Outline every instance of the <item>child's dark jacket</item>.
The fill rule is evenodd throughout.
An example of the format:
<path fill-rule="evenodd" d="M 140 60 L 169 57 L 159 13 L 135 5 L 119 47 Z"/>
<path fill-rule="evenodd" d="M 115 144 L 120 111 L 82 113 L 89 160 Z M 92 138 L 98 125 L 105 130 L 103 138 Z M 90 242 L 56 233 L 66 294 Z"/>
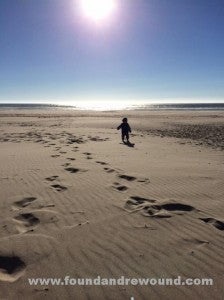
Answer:
<path fill-rule="evenodd" d="M 123 134 L 130 132 L 131 132 L 131 129 L 128 123 L 122 123 L 117 127 L 118 131 L 120 128 Z"/>

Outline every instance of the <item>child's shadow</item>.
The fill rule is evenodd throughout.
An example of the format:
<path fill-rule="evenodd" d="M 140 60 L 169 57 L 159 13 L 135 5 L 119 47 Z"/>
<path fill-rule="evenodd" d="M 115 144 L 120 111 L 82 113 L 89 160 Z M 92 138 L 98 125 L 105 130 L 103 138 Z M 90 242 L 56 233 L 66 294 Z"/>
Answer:
<path fill-rule="evenodd" d="M 127 145 L 125 146 L 132 147 L 132 148 L 136 145 L 134 143 L 128 142 L 124 142 L 121 144 Z"/>

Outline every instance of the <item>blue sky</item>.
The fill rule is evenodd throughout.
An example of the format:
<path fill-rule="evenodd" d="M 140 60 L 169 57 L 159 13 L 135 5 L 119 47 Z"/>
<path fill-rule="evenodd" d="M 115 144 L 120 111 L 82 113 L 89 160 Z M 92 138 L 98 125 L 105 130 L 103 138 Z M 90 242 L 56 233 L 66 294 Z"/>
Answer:
<path fill-rule="evenodd" d="M 112 18 L 97 25 L 83 16 L 79 6 L 79 0 L 0 0 L 0 102 L 64 102 L 69 103 L 78 100 L 111 100 L 166 101 L 170 102 L 184 100 L 193 101 L 224 101 L 224 0 L 118 0 L 118 9 Z"/>

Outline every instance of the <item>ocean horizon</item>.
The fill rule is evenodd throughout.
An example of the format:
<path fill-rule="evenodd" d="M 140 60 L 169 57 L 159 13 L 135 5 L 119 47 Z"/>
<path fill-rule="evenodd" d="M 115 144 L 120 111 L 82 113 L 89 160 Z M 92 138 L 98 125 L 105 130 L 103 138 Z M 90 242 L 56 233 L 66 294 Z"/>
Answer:
<path fill-rule="evenodd" d="M 102 111 L 125 110 L 140 110 L 144 111 L 163 110 L 224 110 L 224 103 L 157 103 L 159 104 L 151 103 L 140 104 L 134 103 L 117 103 L 119 102 L 103 103 L 104 102 L 99 103 L 83 102 L 84 103 L 78 102 L 80 103 L 69 105 L 64 104 L 48 103 L 49 104 L 43 103 L 0 103 L 0 110 L 15 109 L 57 109 L 85 110 Z"/>

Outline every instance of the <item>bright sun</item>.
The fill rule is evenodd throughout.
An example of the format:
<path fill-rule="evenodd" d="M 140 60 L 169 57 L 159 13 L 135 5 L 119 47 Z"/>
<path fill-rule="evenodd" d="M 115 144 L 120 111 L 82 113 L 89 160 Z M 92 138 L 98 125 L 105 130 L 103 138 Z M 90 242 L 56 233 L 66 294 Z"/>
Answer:
<path fill-rule="evenodd" d="M 97 22 L 106 19 L 113 13 L 116 8 L 116 0 L 81 0 L 81 7 L 85 15 L 89 18 Z"/>

